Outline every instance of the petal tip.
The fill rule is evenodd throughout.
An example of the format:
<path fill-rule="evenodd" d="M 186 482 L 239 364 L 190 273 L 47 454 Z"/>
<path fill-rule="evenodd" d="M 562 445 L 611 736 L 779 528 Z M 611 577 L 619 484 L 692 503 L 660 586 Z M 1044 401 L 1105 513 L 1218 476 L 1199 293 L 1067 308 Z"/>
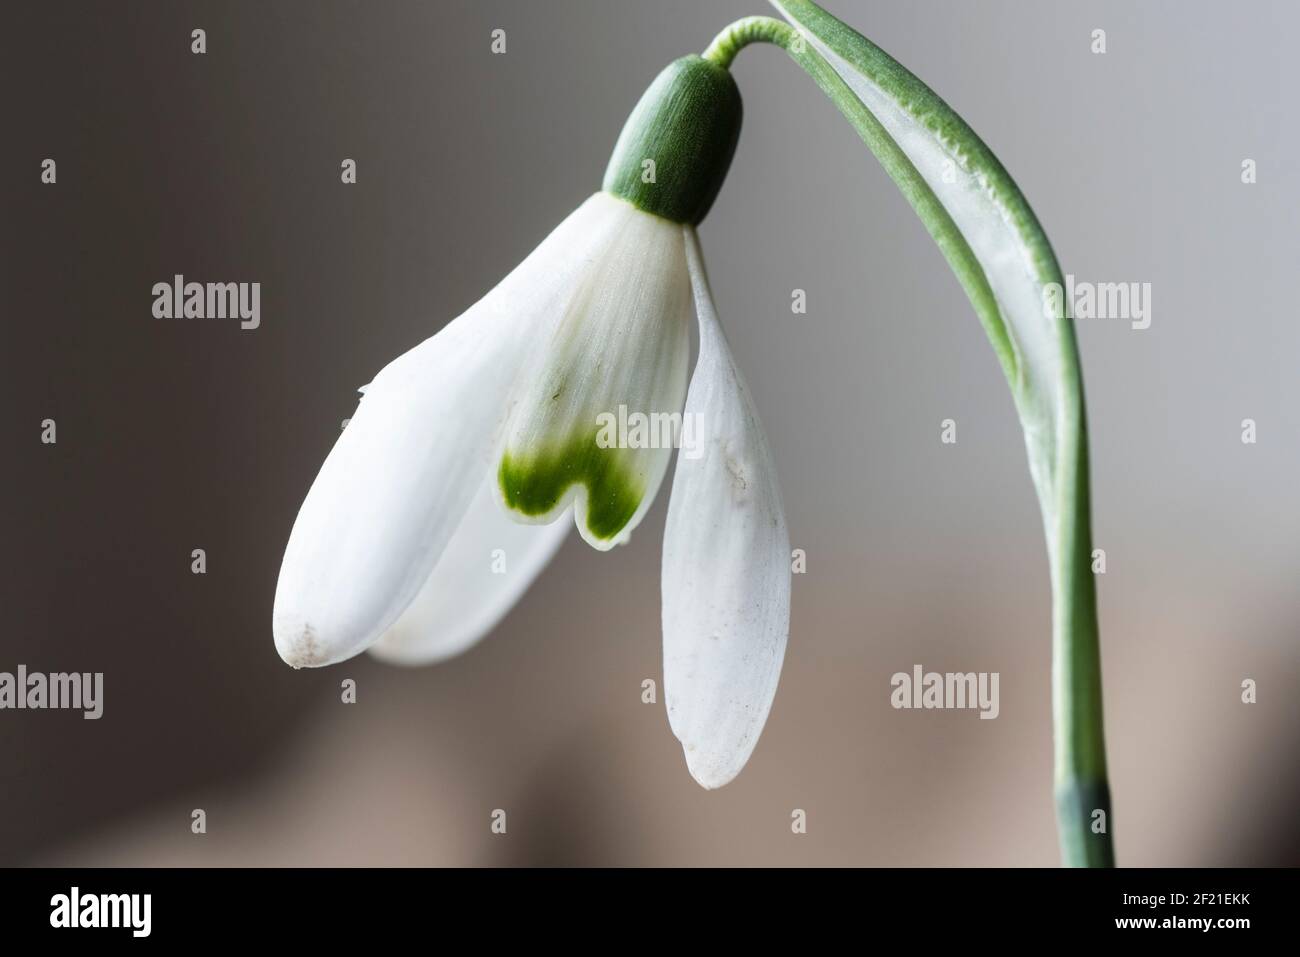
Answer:
<path fill-rule="evenodd" d="M 715 760 L 683 744 L 683 750 L 689 772 L 698 785 L 707 791 L 718 790 L 733 781 L 738 775 L 742 767 L 732 767 L 728 763 Z"/>
<path fill-rule="evenodd" d="M 614 534 L 608 537 L 602 537 L 592 530 L 586 519 L 586 508 L 582 500 L 584 496 L 580 495 L 574 511 L 574 521 L 580 536 L 584 542 L 598 551 L 603 552 L 612 551 L 615 547 L 625 544 L 630 540 L 632 528 L 630 522 L 621 528 Z"/>
<path fill-rule="evenodd" d="M 296 622 L 287 627 L 283 622 L 277 621 L 274 628 L 275 643 L 277 651 L 284 662 L 296 670 L 304 668 L 319 667 L 332 663 L 332 659 L 315 628 L 309 622 Z"/>

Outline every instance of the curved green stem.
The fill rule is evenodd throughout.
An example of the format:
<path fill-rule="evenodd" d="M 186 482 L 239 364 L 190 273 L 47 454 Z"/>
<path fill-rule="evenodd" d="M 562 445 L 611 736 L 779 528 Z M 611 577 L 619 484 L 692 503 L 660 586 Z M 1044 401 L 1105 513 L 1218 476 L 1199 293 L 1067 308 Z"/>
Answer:
<path fill-rule="evenodd" d="M 725 27 L 714 39 L 701 56 L 723 68 L 729 68 L 736 56 L 744 47 L 757 42 L 771 43 L 785 48 L 796 33 L 785 23 L 770 17 L 753 16 L 740 19 Z"/>
<path fill-rule="evenodd" d="M 800 29 L 768 17 L 747 17 L 722 30 L 703 56 L 726 68 L 745 45 L 762 41 L 780 46 L 819 86 L 851 124 L 916 211 L 968 296 L 1004 371 L 1024 427 L 1031 474 L 1038 494 L 1048 546 L 1053 602 L 1053 711 L 1057 816 L 1063 862 L 1071 866 L 1112 866 L 1113 850 L 1103 731 L 1099 648 L 1091 538 L 1087 432 L 1081 372 L 1073 325 L 1065 309 L 1050 315 L 1031 307 L 1045 289 L 1064 287 L 1058 263 L 1041 226 L 1008 173 L 968 125 L 942 99 L 879 48 L 808 0 L 773 0 Z"/>

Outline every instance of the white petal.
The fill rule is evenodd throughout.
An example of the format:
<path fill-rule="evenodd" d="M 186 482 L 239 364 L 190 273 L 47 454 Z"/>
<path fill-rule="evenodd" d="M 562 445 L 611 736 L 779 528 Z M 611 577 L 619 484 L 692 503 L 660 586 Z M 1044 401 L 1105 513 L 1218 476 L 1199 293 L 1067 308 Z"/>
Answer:
<path fill-rule="evenodd" d="M 518 523 L 509 517 L 498 502 L 495 468 L 490 470 L 465 516 L 417 597 L 370 650 L 378 658 L 393 664 L 412 665 L 431 664 L 457 655 L 473 646 L 507 614 L 552 558 L 572 528 L 572 518 L 566 514 L 548 526 Z"/>
<path fill-rule="evenodd" d="M 611 223 L 589 199 L 491 292 L 446 328 L 386 366 L 367 387 L 357 410 L 324 463 L 299 512 L 286 549 L 276 593 L 273 626 L 278 652 L 293 667 L 324 665 L 343 660 L 365 649 L 393 624 L 429 578 L 435 563 L 462 520 L 498 447 L 510 389 L 530 346 L 551 327 L 596 248 L 604 248 Z"/>
<path fill-rule="evenodd" d="M 665 535 L 662 571 L 665 697 L 672 731 L 681 741 L 690 772 L 704 788 L 717 788 L 733 779 L 748 760 L 766 720 L 776 690 L 788 636 L 790 597 L 790 546 L 774 466 L 750 393 L 736 368 L 713 306 L 694 229 L 686 228 L 686 245 L 699 321 L 700 353 L 686 402 L 686 414 L 697 422 L 702 441 L 693 450 L 683 443 L 673 481 Z"/>
<path fill-rule="evenodd" d="M 603 202 L 619 226 L 617 235 L 599 253 L 569 302 L 550 340 L 521 377 L 501 459 L 500 480 L 503 503 L 521 520 L 549 522 L 572 502 L 579 531 L 588 542 L 602 551 L 626 540 L 651 503 L 668 466 L 684 397 L 689 364 L 690 284 L 679 227 L 610 195 Z M 628 428 L 610 427 L 610 421 L 628 423 Z"/>

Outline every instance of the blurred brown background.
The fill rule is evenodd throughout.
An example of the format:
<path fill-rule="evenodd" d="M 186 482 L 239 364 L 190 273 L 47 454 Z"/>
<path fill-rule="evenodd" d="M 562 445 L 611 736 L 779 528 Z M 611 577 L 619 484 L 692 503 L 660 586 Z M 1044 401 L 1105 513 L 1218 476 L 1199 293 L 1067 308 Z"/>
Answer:
<path fill-rule="evenodd" d="M 1048 587 L 1041 533 L 1017 423 L 996 362 L 954 278 L 896 190 L 821 93 L 775 49 L 751 48 L 735 64 L 748 115 L 732 174 L 701 232 L 721 313 L 763 415 L 780 469 L 793 545 L 807 550 L 808 573 L 795 579 L 791 641 L 773 713 L 751 763 L 732 786 L 707 794 L 691 781 L 660 705 L 641 704 L 640 681 L 660 677 L 658 570 L 664 495 L 628 547 L 600 556 L 574 537 L 510 617 L 472 653 L 434 669 L 396 670 L 364 657 L 320 671 L 292 672 L 274 653 L 269 618 L 280 556 L 297 508 L 363 382 L 480 297 L 594 188 L 625 116 L 657 70 L 763 2 L 9 3 L 0 17 L 0 202 L 4 465 L 1 669 L 105 671 L 105 714 L 0 711 L 0 864 L 703 864 L 1048 865 L 1057 862 L 1051 796 Z M 1300 502 L 1300 328 L 1292 314 L 1299 135 L 1289 117 L 1300 74 L 1290 47 L 1300 14 L 1290 3 L 837 3 L 827 4 L 909 66 L 958 108 L 996 151 L 1034 204 L 1067 271 L 1085 280 L 1152 282 L 1152 328 L 1106 319 L 1080 322 L 1093 432 L 1096 540 L 1109 556 L 1100 592 L 1117 855 L 1128 866 L 1300 863 Z M 1001 672 L 1001 717 L 890 709 L 889 675 L 913 666 Z M 261 281 L 262 327 L 151 318 L 151 285 L 178 273 L 200 281 Z M 190 549 L 207 549 L 208 574 L 190 574 Z M 509 811 L 509 834 L 489 833 L 492 809 Z M 43 418 L 58 420 L 58 445 L 39 444 Z M 957 419 L 958 444 L 940 445 L 939 422 Z M 807 290 L 808 316 L 790 314 L 791 289 Z M 58 160 L 57 186 L 38 181 L 43 158 Z M 207 810 L 208 834 L 190 834 L 190 810 Z M 339 183 L 343 158 L 358 160 L 358 184 Z M 808 834 L 790 834 L 791 809 L 807 811 Z M 193 28 L 207 30 L 207 55 L 189 53 Z M 1259 183 L 1240 183 L 1242 159 L 1257 160 Z M 492 29 L 507 30 L 507 54 L 489 53 Z M 1259 681 L 1258 704 L 1239 702 L 1246 677 Z M 1258 444 L 1239 441 L 1245 417 L 1258 421 Z M 339 702 L 345 677 L 358 681 L 358 703 Z M 1108 53 L 1089 52 L 1094 28 L 1107 30 Z"/>

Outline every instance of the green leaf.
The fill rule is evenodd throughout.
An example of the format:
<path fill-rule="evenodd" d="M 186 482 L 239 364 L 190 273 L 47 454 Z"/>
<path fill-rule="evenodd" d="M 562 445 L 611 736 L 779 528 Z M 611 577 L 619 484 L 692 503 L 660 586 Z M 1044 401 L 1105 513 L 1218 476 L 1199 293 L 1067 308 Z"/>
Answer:
<path fill-rule="evenodd" d="M 1062 273 L 1044 231 L 1016 184 L 989 148 L 946 102 L 883 50 L 809 0 L 771 0 L 796 30 L 784 36 L 769 31 L 840 109 L 916 211 L 962 285 L 1002 365 L 1024 430 L 1031 475 L 1039 498 L 1049 553 L 1053 595 L 1053 667 L 1057 804 L 1065 862 L 1096 865 L 1112 863 L 1102 719 L 1100 673 L 1090 531 L 1086 426 L 1080 368 L 1072 323 L 1064 306 Z M 1105 833 L 1093 834 L 1094 811 L 1105 810 Z"/>

